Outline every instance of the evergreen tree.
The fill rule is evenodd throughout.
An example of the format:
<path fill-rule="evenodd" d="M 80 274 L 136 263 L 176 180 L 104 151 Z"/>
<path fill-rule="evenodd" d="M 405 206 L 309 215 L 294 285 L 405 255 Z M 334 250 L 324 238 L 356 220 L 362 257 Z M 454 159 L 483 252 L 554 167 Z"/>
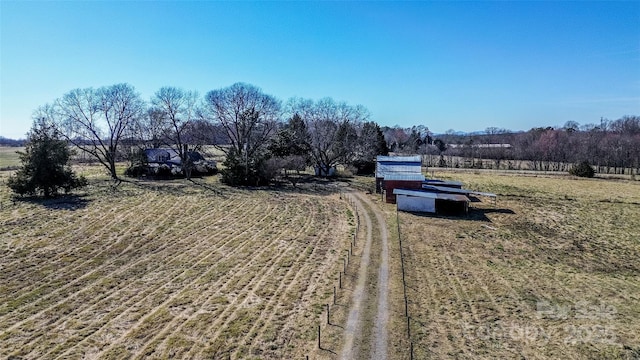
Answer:
<path fill-rule="evenodd" d="M 71 154 L 66 142 L 60 138 L 59 133 L 43 121 L 36 121 L 28 135 L 28 140 L 25 151 L 19 153 L 22 165 L 15 175 L 10 177 L 7 184 L 17 195 L 42 195 L 46 197 L 54 197 L 61 188 L 67 193 L 73 189 L 85 186 L 87 180 L 83 177 L 77 177 L 69 167 L 68 162 Z"/>
<path fill-rule="evenodd" d="M 353 166 L 357 168 L 357 173 L 361 175 L 370 174 L 374 173 L 375 169 L 375 160 L 377 155 L 388 155 L 389 151 L 381 129 L 377 123 L 371 121 L 363 124 L 361 133 L 357 141 L 357 147 L 354 161 L 352 162 Z"/>

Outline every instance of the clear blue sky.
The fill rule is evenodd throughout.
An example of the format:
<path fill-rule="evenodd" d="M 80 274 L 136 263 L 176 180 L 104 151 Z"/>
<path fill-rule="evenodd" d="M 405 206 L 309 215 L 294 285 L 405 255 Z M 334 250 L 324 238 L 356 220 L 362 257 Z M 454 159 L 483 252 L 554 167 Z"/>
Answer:
<path fill-rule="evenodd" d="M 31 114 L 38 106 L 48 103 L 74 88 L 97 87 L 123 82 L 131 83 L 147 101 L 161 86 L 175 86 L 204 93 L 241 81 L 253 84 L 284 101 L 293 96 L 317 99 L 327 96 L 353 104 L 362 104 L 370 110 L 373 120 L 382 125 L 425 125 L 438 134 L 447 130 L 474 131 L 494 126 L 523 131 L 536 126 L 561 125 L 570 120 L 583 124 L 599 122 L 600 117 L 616 119 L 624 115 L 640 115 L 640 2 L 211 2 L 207 1 L 189 2 L 150 1 L 138 2 L 84 2 L 76 1 L 24 2 L 0 1 L 1 32 L 0 59 L 0 136 L 22 138 L 31 125 Z"/>

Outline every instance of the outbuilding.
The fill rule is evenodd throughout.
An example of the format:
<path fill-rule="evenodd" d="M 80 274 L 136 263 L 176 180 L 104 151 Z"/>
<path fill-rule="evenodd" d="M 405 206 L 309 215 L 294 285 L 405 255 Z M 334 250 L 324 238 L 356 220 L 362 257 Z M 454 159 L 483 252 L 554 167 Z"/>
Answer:
<path fill-rule="evenodd" d="M 399 173 L 395 174 L 389 174 L 384 177 L 383 182 L 383 188 L 385 192 L 385 199 L 386 203 L 396 203 L 396 196 L 393 190 L 400 189 L 412 189 L 419 190 L 422 188 L 425 177 L 421 174 L 406 174 Z"/>
<path fill-rule="evenodd" d="M 403 211 L 412 212 L 433 213 L 455 215 L 468 213 L 469 205 L 470 200 L 465 195 L 438 193 L 417 190 L 399 189 L 394 189 L 393 192 L 396 197 L 397 205 L 398 210 Z"/>
<path fill-rule="evenodd" d="M 384 189 L 382 185 L 386 176 L 395 175 L 418 175 L 422 176 L 422 159 L 420 155 L 415 155 L 413 156 L 377 156 L 376 161 L 376 192 L 381 193 Z"/>

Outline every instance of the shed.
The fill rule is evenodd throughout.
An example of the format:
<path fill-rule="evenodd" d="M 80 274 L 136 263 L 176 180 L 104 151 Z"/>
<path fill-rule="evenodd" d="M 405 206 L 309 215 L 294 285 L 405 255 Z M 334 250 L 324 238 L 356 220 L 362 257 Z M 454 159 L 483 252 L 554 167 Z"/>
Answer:
<path fill-rule="evenodd" d="M 412 189 L 419 190 L 422 188 L 422 184 L 424 180 L 424 176 L 421 174 L 387 174 L 383 179 L 382 186 L 386 194 L 385 198 L 386 203 L 392 203 L 392 204 L 396 202 L 396 196 L 393 191 L 396 189 Z"/>
<path fill-rule="evenodd" d="M 383 189 L 382 184 L 385 176 L 395 174 L 399 175 L 402 174 L 422 174 L 422 159 L 420 155 L 416 155 L 412 156 L 377 156 L 376 161 L 376 192 L 380 193 Z"/>
<path fill-rule="evenodd" d="M 468 213 L 470 199 L 463 195 L 438 193 L 415 190 L 400 189 L 396 189 L 392 192 L 396 195 L 397 201 L 397 206 L 398 210 L 412 212 L 420 212 L 446 214 L 464 214 Z"/>

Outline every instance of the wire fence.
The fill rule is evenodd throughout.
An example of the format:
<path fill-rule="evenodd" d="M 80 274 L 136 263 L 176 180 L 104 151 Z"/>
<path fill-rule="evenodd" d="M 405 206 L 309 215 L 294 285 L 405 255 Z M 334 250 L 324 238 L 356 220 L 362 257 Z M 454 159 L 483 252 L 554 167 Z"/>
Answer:
<path fill-rule="evenodd" d="M 342 259 L 343 265 L 342 271 L 339 272 L 337 286 L 333 286 L 333 299 L 332 303 L 325 303 L 326 315 L 326 321 L 321 321 L 317 326 L 317 345 L 318 349 L 337 354 L 328 348 L 322 346 L 322 337 L 323 325 L 326 326 L 336 325 L 331 323 L 331 318 L 332 306 L 336 306 L 337 304 L 336 300 L 338 295 L 338 291 L 343 289 L 343 276 L 346 276 L 351 262 L 351 258 L 354 254 L 354 249 L 357 249 L 357 240 L 360 229 L 360 221 L 358 207 L 358 203 L 352 196 L 348 196 L 341 192 L 340 195 L 340 199 L 345 199 L 354 210 L 355 226 L 355 230 L 348 248 L 344 250 L 346 254 Z M 308 360 L 309 356 L 307 354 L 306 359 Z"/>

